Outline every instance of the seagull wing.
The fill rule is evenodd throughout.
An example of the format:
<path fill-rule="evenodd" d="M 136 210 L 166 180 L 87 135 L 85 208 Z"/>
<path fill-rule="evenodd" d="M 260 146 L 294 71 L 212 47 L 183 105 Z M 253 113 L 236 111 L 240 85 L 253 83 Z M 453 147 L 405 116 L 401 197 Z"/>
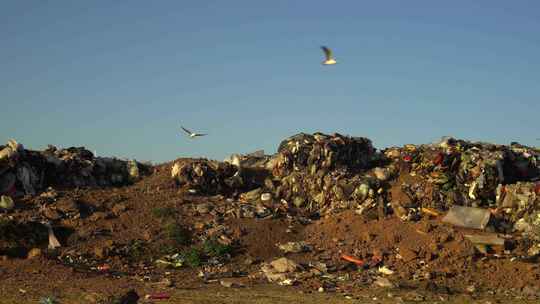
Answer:
<path fill-rule="evenodd" d="M 191 131 L 187 129 L 182 126 L 181 127 L 184 131 L 190 135 L 193 133 Z"/>
<path fill-rule="evenodd" d="M 197 134 L 194 135 L 197 136 L 205 136 L 209 134 L 201 134 L 197 133 Z"/>
<path fill-rule="evenodd" d="M 323 50 L 325 54 L 326 60 L 328 60 L 332 58 L 332 52 L 329 48 L 325 46 L 321 46 L 322 51 Z"/>

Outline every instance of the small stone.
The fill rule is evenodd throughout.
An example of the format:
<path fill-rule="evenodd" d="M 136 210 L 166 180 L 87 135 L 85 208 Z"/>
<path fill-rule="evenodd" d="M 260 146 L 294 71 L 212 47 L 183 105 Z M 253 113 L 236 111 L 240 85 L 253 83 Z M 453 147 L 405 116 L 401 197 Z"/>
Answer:
<path fill-rule="evenodd" d="M 406 247 L 400 247 L 399 252 L 400 255 L 405 262 L 409 262 L 417 258 L 418 256 L 416 252 Z"/>
<path fill-rule="evenodd" d="M 201 214 L 208 214 L 213 208 L 213 206 L 209 203 L 204 203 L 196 206 L 196 211 Z"/>
<path fill-rule="evenodd" d="M 55 205 L 58 210 L 64 213 L 77 213 L 79 212 L 79 208 L 77 203 L 72 199 L 60 199 Z"/>
<path fill-rule="evenodd" d="M 279 282 L 278 281 L 278 285 L 285 286 L 291 286 L 295 284 L 296 282 L 296 280 L 288 278 L 286 279 Z"/>
<path fill-rule="evenodd" d="M 270 264 L 277 272 L 282 273 L 292 272 L 296 271 L 299 267 L 299 265 L 295 262 L 291 260 L 284 257 L 273 261 Z"/>
<path fill-rule="evenodd" d="M 328 272 L 328 268 L 326 264 L 321 262 L 316 262 L 311 265 L 314 268 L 311 270 L 315 270 L 321 273 L 326 273 Z"/>
<path fill-rule="evenodd" d="M 123 203 L 117 203 L 112 209 L 113 214 L 117 216 L 118 216 L 123 213 L 123 212 L 127 210 L 127 205 Z"/>
<path fill-rule="evenodd" d="M 151 241 L 152 239 L 152 233 L 148 231 L 144 231 L 142 234 L 143 239 L 146 241 Z"/>
<path fill-rule="evenodd" d="M 539 297 L 540 295 L 540 290 L 538 287 L 534 287 L 530 285 L 526 285 L 522 290 L 522 294 L 525 296 L 530 297 Z"/>
<path fill-rule="evenodd" d="M 287 276 L 283 273 L 277 273 L 275 269 L 269 265 L 264 263 L 261 267 L 261 271 L 262 271 L 269 282 L 279 282 L 283 281 L 287 279 Z"/>
<path fill-rule="evenodd" d="M 466 287 L 466 291 L 469 293 L 474 293 L 476 291 L 476 287 L 473 285 L 468 286 Z"/>
<path fill-rule="evenodd" d="M 103 212 L 96 212 L 90 216 L 89 219 L 90 221 L 94 222 L 105 219 L 108 217 L 107 213 Z"/>
<path fill-rule="evenodd" d="M 29 259 L 33 259 L 41 256 L 42 254 L 42 252 L 40 248 L 33 248 L 28 252 L 27 257 Z"/>
<path fill-rule="evenodd" d="M 58 220 L 62 218 L 61 214 L 56 210 L 51 208 L 44 208 L 43 210 L 43 214 L 47 219 L 54 220 Z"/>
<path fill-rule="evenodd" d="M 388 279 L 383 277 L 379 277 L 375 280 L 374 284 L 380 287 L 385 288 L 393 288 L 394 286 L 394 284 Z"/>
<path fill-rule="evenodd" d="M 318 290 L 318 292 L 323 293 L 325 291 L 323 287 L 319 287 Z"/>
<path fill-rule="evenodd" d="M 282 244 L 278 244 L 278 247 L 285 253 L 293 253 L 308 252 L 312 250 L 312 247 L 308 245 L 304 242 L 287 242 L 289 243 Z"/>
<path fill-rule="evenodd" d="M 228 288 L 238 288 L 243 287 L 245 286 L 241 283 L 237 281 L 228 279 L 222 279 L 224 280 L 220 280 L 220 285 L 221 285 Z"/>

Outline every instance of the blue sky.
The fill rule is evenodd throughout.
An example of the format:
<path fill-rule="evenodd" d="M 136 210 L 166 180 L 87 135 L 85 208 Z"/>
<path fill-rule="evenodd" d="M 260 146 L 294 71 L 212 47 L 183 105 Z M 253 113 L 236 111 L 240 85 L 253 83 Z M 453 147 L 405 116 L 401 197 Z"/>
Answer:
<path fill-rule="evenodd" d="M 472 140 L 482 140 L 506 144 L 513 141 L 535 146 L 540 135 L 540 1 L 318 1 L 246 1 L 242 0 L 224 1 L 30 1 L 0 1 L 0 101 L 0 143 L 12 137 L 30 148 L 40 149 L 51 143 L 60 147 L 84 146 L 101 154 L 160 162 L 183 156 L 198 156 L 221 159 L 234 152 L 247 153 L 261 148 L 273 153 L 283 138 L 299 132 L 334 132 L 371 138 L 377 148 L 410 143 L 427 143 L 446 135 Z M 321 44 L 331 46 L 339 63 L 334 66 L 322 66 Z M 194 141 L 180 134 L 180 124 L 211 135 Z"/>

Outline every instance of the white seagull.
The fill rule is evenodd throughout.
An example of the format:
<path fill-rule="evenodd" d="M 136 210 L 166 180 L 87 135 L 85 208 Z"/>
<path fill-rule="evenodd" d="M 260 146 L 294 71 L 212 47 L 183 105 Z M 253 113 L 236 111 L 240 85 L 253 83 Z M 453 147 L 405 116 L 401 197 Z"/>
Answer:
<path fill-rule="evenodd" d="M 332 52 L 329 48 L 325 46 L 321 46 L 321 49 L 324 51 L 326 60 L 321 63 L 324 65 L 333 65 L 337 63 L 337 62 L 332 56 Z"/>
<path fill-rule="evenodd" d="M 208 135 L 206 134 L 196 133 L 191 131 L 187 129 L 182 126 L 180 127 L 188 134 L 190 138 L 193 138 Z"/>

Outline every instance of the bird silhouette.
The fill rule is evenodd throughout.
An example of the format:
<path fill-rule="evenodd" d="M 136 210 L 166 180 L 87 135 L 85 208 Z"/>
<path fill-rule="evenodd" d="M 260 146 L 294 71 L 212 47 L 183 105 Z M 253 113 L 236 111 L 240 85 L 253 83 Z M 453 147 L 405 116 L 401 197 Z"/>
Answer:
<path fill-rule="evenodd" d="M 324 51 L 325 55 L 325 61 L 322 62 L 323 65 L 333 65 L 337 63 L 337 61 L 333 58 L 331 49 L 325 46 L 321 46 L 321 49 Z"/>
<path fill-rule="evenodd" d="M 201 137 L 201 136 L 205 136 L 208 134 L 196 133 L 191 131 L 187 129 L 182 126 L 181 127 L 183 130 L 184 131 L 188 134 L 190 138 Z"/>

